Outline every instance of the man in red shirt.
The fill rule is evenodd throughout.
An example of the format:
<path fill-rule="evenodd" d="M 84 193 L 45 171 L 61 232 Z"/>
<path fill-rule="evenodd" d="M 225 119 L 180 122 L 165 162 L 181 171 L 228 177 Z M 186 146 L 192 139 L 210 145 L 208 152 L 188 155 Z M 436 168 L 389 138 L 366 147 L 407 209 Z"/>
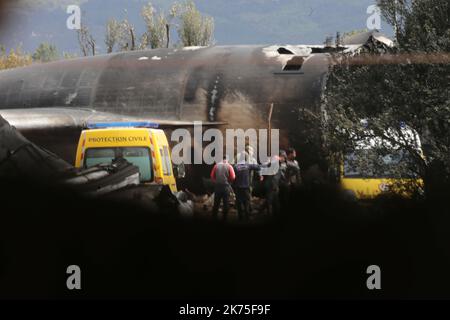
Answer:
<path fill-rule="evenodd" d="M 211 178 L 215 183 L 214 205 L 213 210 L 213 216 L 216 218 L 218 214 L 218 211 L 221 201 L 223 201 L 223 219 L 226 220 L 229 208 L 229 199 L 231 188 L 231 184 L 236 178 L 234 169 L 228 162 L 226 156 L 222 161 L 216 164 L 212 170 L 211 174 Z"/>

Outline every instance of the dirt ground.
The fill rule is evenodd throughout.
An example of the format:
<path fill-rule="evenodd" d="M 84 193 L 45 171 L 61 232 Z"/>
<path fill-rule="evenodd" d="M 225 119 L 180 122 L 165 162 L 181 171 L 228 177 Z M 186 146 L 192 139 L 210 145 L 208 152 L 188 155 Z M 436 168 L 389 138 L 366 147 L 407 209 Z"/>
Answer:
<path fill-rule="evenodd" d="M 197 197 L 194 201 L 194 217 L 200 218 L 213 219 L 212 214 L 214 199 L 214 193 L 212 196 L 206 195 Z M 267 211 L 265 208 L 265 200 L 257 197 L 252 197 L 252 201 L 250 217 L 250 222 L 258 222 L 267 218 L 268 218 Z M 234 193 L 231 193 L 230 198 L 230 203 L 228 215 L 227 220 L 229 222 L 239 222 L 237 209 L 235 204 L 236 202 Z M 223 206 L 221 205 L 218 218 L 222 219 Z"/>

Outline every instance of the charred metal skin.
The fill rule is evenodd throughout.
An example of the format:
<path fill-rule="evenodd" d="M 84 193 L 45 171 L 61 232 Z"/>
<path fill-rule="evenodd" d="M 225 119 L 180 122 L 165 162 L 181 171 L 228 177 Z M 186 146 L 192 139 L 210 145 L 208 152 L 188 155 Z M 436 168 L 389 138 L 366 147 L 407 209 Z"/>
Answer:
<path fill-rule="evenodd" d="M 165 49 L 122 53 L 35 65 L 29 67 L 0 72 L 0 113 L 9 121 L 31 139 L 60 154 L 65 159 L 72 161 L 79 129 L 85 119 L 98 118 L 101 113 L 167 121 L 171 124 L 183 125 L 183 121 L 223 122 L 228 124 L 224 128 L 267 128 L 270 103 L 274 104 L 272 127 L 282 129 L 282 146 L 299 143 L 292 141 L 299 127 L 298 112 L 301 107 L 317 112 L 324 76 L 328 70 L 329 62 L 327 54 L 311 54 L 311 49 L 305 46 L 297 47 L 297 54 L 288 50 L 278 50 L 282 47 L 246 46 L 220 46 L 203 48 Z M 282 71 L 288 61 L 301 54 L 304 61 L 297 71 Z M 64 136 L 69 137 L 59 142 L 56 138 Z"/>
<path fill-rule="evenodd" d="M 0 73 L 0 109 L 61 108 L 88 109 L 126 115 L 152 117 L 157 119 L 210 121 L 227 120 L 227 111 L 235 107 L 255 108 L 266 113 L 268 104 L 275 103 L 281 112 L 293 104 L 312 104 L 320 94 L 321 86 L 321 78 L 328 68 L 328 60 L 325 54 L 311 54 L 298 72 L 286 71 L 282 70 L 290 55 L 275 53 L 276 48 L 267 48 L 256 46 L 244 46 L 240 47 L 211 47 L 180 50 L 166 49 L 116 54 L 36 65 Z"/>
<path fill-rule="evenodd" d="M 72 163 L 81 128 L 86 121 L 100 121 L 132 119 L 154 120 L 169 129 L 191 125 L 193 121 L 199 121 L 225 129 L 267 129 L 270 104 L 274 105 L 271 127 L 280 130 L 280 148 L 292 146 L 300 149 L 300 162 L 304 168 L 317 163 L 317 152 L 308 152 L 308 148 L 313 148 L 311 141 L 311 131 L 306 137 L 303 129 L 308 125 L 301 121 L 301 112 L 308 111 L 314 114 L 320 114 L 320 102 L 331 59 L 325 47 L 295 46 L 234 46 L 188 47 L 181 49 L 161 49 L 129 52 L 55 62 L 0 72 L 0 114 L 34 142 L 58 154 Z M 315 136 L 321 136 L 318 127 Z"/>
<path fill-rule="evenodd" d="M 72 169 L 70 165 L 53 154 L 32 143 L 0 116 L 0 176 L 4 179 L 12 179 L 19 176 L 29 178 L 33 178 L 37 180 L 41 179 L 45 181 L 57 181 L 67 170 Z"/>

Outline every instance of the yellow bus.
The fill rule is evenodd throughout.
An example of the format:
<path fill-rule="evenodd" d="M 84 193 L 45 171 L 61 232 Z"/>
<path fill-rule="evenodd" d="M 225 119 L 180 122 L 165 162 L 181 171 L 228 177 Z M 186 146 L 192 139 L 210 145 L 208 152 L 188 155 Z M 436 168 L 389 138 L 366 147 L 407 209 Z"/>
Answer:
<path fill-rule="evenodd" d="M 172 164 L 169 146 L 167 138 L 163 130 L 157 129 L 158 125 L 153 123 L 145 122 L 118 122 L 114 123 L 100 123 L 88 124 L 86 129 L 82 131 L 79 141 L 75 163 L 75 167 L 80 168 L 89 168 L 101 164 L 110 164 L 114 159 L 123 158 L 139 168 L 140 180 L 141 184 L 159 184 L 169 186 L 172 192 L 177 192 L 176 181 Z"/>
<path fill-rule="evenodd" d="M 356 141 L 355 147 L 352 151 L 341 154 L 340 158 L 339 173 L 339 183 L 345 194 L 351 199 L 373 199 L 382 194 L 392 193 L 406 197 L 410 197 L 416 192 L 422 193 L 423 189 L 423 180 L 418 176 L 412 153 L 396 146 L 392 142 L 398 139 L 397 134 L 393 134 L 391 130 L 386 130 L 386 136 L 392 138 L 387 140 L 372 137 Z M 402 131 L 402 136 L 412 140 L 407 143 L 423 158 L 420 139 L 417 133 L 412 129 L 405 127 Z M 381 146 L 384 152 L 379 152 Z"/>

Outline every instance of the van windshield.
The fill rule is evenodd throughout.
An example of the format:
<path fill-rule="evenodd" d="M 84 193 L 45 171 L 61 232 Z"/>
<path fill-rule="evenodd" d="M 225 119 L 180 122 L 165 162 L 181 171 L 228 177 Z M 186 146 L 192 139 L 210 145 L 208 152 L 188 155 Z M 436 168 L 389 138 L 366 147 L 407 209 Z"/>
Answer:
<path fill-rule="evenodd" d="M 149 149 L 144 147 L 117 147 L 115 148 L 91 148 L 86 150 L 84 167 L 89 168 L 101 164 L 110 164 L 114 159 L 123 158 L 139 168 L 140 174 L 140 182 L 148 182 L 153 180 L 152 169 L 152 162 Z"/>
<path fill-rule="evenodd" d="M 417 174 L 415 172 L 412 157 L 409 153 L 401 150 L 394 150 L 388 154 L 382 155 L 378 154 L 376 150 L 367 149 L 369 150 L 357 150 L 344 156 L 344 177 L 349 178 L 367 178 L 371 179 L 384 178 L 398 179 L 405 178 L 417 178 Z"/>

